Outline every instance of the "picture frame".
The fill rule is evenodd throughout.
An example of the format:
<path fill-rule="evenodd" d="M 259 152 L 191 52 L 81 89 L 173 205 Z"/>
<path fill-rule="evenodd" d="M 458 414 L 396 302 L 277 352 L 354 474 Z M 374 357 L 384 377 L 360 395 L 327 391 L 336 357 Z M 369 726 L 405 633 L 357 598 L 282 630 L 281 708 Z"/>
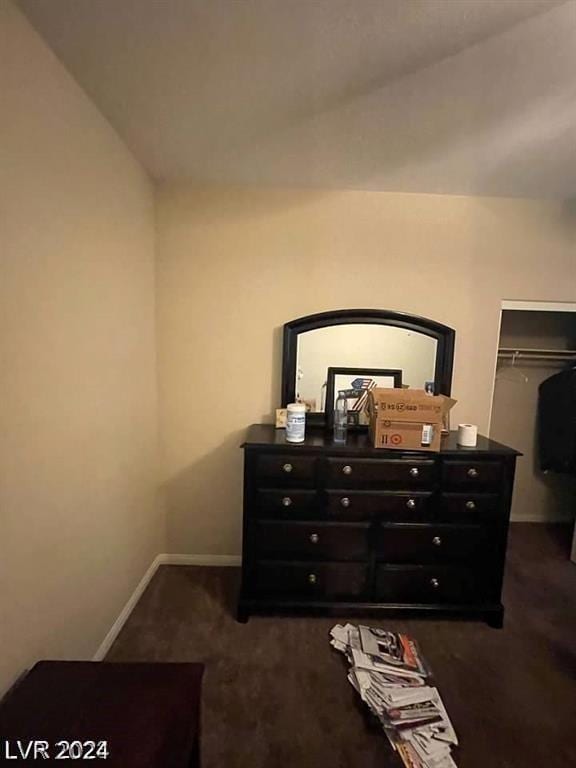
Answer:
<path fill-rule="evenodd" d="M 348 427 L 354 429 L 366 428 L 368 424 L 367 406 L 368 402 L 368 392 L 375 387 L 392 388 L 402 388 L 402 369 L 394 369 L 352 368 L 340 367 L 328 367 L 327 372 L 326 397 L 325 413 L 327 426 L 332 429 L 334 414 L 334 407 L 339 391 L 343 390 L 351 393 L 348 399 Z"/>

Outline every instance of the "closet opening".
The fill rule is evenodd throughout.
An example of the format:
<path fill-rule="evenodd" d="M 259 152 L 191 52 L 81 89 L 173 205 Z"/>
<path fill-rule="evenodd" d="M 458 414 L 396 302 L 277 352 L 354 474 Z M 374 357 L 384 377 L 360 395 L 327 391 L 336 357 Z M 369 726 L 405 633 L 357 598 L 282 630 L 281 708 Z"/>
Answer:
<path fill-rule="evenodd" d="M 576 468 L 570 459 L 553 461 L 550 469 L 549 453 L 550 441 L 558 432 L 554 429 L 545 429 L 544 420 L 549 427 L 551 415 L 556 408 L 563 409 L 553 417 L 571 425 L 571 445 L 566 444 L 566 431 L 560 453 L 576 456 L 576 304 L 537 302 L 507 302 L 502 304 L 490 432 L 491 438 L 513 446 L 525 454 L 518 462 L 511 515 L 511 521 L 554 523 L 572 523 L 576 515 Z M 555 380 L 555 392 L 563 392 L 562 398 L 542 394 L 543 404 L 539 406 L 539 391 L 542 383 L 559 373 L 575 369 L 574 375 L 568 373 Z M 576 563 L 576 538 L 566 525 L 567 551 L 571 551 L 571 557 Z M 558 405 L 550 403 L 557 399 Z"/>

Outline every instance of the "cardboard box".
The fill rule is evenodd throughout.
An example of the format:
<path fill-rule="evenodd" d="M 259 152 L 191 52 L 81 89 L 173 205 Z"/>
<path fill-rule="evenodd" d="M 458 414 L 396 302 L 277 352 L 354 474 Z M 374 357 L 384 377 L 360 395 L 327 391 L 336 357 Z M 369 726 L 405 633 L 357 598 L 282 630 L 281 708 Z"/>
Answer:
<path fill-rule="evenodd" d="M 440 450 L 441 434 L 441 424 L 427 425 L 417 422 L 378 420 L 369 428 L 374 447 L 381 448 L 403 450 L 413 450 L 436 451 Z"/>
<path fill-rule="evenodd" d="M 413 450 L 438 451 L 440 447 L 442 427 L 450 410 L 457 401 L 445 396 L 433 396 L 426 394 L 424 390 L 396 389 L 384 389 L 376 388 L 370 392 L 368 409 L 370 416 L 370 434 L 373 445 L 378 448 Z"/>

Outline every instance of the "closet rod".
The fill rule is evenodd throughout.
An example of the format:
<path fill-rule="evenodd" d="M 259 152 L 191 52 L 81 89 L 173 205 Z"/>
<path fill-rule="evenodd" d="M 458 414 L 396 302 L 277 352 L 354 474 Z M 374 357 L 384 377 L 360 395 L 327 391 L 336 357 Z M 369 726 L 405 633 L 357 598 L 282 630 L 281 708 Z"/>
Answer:
<path fill-rule="evenodd" d="M 513 348 L 505 348 L 503 347 L 498 349 L 498 356 L 515 359 L 524 357 L 527 358 L 555 359 L 562 360 L 569 358 L 576 357 L 576 350 L 545 349 Z"/>

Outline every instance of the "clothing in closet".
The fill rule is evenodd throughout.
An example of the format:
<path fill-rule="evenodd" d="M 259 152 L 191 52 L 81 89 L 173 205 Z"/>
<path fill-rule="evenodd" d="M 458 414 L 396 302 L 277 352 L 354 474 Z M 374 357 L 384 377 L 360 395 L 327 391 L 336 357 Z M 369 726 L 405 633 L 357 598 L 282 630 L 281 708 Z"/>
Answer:
<path fill-rule="evenodd" d="M 543 471 L 549 470 L 560 473 L 576 475 L 576 366 L 557 374 L 545 380 L 539 387 L 539 450 L 540 466 Z"/>

